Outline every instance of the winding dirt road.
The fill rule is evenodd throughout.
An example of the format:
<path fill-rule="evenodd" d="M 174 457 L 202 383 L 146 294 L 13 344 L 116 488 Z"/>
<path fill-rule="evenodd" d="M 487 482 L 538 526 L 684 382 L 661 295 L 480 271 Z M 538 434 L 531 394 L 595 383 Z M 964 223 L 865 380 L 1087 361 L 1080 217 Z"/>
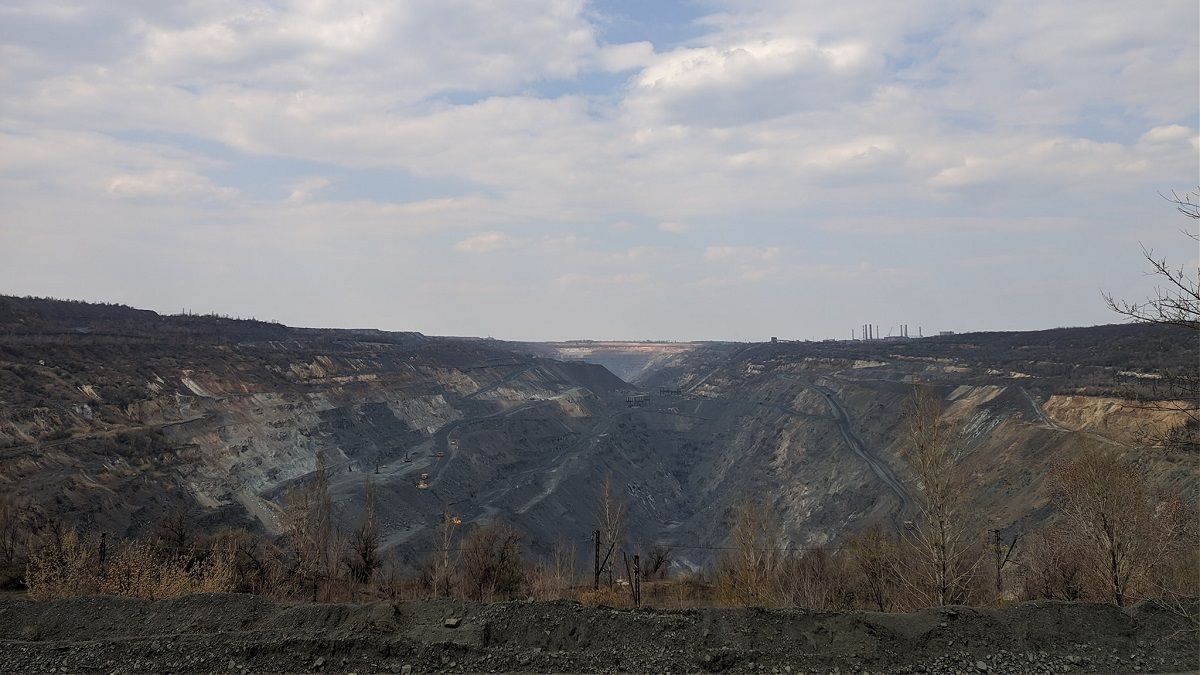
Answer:
<path fill-rule="evenodd" d="M 799 384 L 819 394 L 829 406 L 836 424 L 843 438 L 852 451 L 870 467 L 872 471 L 896 497 L 899 503 L 894 518 L 899 522 L 903 513 L 909 509 L 911 500 L 903 484 L 890 467 L 868 450 L 864 442 L 852 430 L 849 416 L 835 396 L 833 391 L 824 386 L 779 374 L 776 378 Z"/>

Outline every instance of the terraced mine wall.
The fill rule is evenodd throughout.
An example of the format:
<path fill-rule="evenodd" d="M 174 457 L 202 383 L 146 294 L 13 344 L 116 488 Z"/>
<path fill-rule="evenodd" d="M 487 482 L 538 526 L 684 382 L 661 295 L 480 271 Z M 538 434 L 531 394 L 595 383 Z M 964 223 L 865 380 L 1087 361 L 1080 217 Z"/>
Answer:
<path fill-rule="evenodd" d="M 788 546 L 830 544 L 874 522 L 893 526 L 910 517 L 912 481 L 901 452 L 903 407 L 916 381 L 935 390 L 968 431 L 973 528 L 1009 533 L 1033 529 L 1049 514 L 1048 468 L 1082 454 L 1107 448 L 1149 464 L 1163 488 L 1181 496 L 1196 495 L 1195 455 L 1148 446 L 1149 430 L 1179 425 L 1186 415 L 1149 413 L 1122 399 L 1122 372 L 1157 373 L 1194 362 L 1194 338 L 1139 326 L 940 338 L 902 343 L 707 344 L 664 354 L 629 384 L 599 365 L 535 355 L 494 341 L 368 331 L 313 330 L 211 317 L 168 317 L 123 307 L 0 298 L 0 490 L 74 524 L 122 536 L 148 532 L 167 511 L 186 504 L 205 529 L 229 524 L 277 533 L 284 494 L 306 481 L 320 452 L 328 458 L 336 517 L 347 530 L 360 517 L 365 479 L 376 482 L 384 546 L 413 565 L 432 551 L 435 528 L 447 511 L 469 524 L 500 520 L 519 528 L 530 551 L 543 555 L 559 543 L 576 546 L 583 560 L 594 525 L 600 480 L 609 474 L 628 506 L 627 539 L 631 546 L 670 545 L 679 567 L 698 568 L 711 563 L 733 503 L 747 497 L 766 500 L 780 518 Z"/>

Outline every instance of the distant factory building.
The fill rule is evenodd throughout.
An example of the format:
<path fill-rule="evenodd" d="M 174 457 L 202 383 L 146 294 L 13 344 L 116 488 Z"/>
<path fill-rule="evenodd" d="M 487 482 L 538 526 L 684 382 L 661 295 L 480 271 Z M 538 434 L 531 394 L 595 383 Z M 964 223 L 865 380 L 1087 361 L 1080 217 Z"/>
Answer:
<path fill-rule="evenodd" d="M 940 331 L 938 336 L 950 336 L 955 334 L 955 332 L 953 331 Z"/>

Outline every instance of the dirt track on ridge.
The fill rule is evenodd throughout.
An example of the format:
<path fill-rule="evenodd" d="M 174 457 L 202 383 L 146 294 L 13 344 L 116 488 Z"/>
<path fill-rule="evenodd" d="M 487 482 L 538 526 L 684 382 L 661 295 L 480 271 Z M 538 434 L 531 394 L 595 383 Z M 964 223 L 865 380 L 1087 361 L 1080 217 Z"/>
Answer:
<path fill-rule="evenodd" d="M 903 614 L 813 612 L 800 610 L 710 609 L 671 611 L 592 608 L 569 602 L 469 605 L 448 601 L 354 605 L 278 604 L 246 595 L 205 595 L 158 601 L 94 597 L 39 603 L 19 597 L 0 598 L 0 672 L 25 672 L 779 672 L 1002 673 L 1101 672 L 1181 672 L 1200 668 L 1194 633 L 1181 632 L 1177 618 L 1152 604 L 1124 610 L 1109 605 L 1041 602 L 1001 609 L 943 608 Z M 445 625 L 449 617 L 461 621 L 455 628 Z"/>

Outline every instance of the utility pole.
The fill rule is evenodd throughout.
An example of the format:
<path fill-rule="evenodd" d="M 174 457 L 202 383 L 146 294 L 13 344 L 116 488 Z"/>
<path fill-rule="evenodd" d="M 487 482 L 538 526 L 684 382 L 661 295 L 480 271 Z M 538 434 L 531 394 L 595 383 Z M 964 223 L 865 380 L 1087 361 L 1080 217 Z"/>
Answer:
<path fill-rule="evenodd" d="M 635 553 L 633 562 L 634 576 L 634 583 L 633 587 L 634 595 L 634 606 L 639 608 L 641 600 L 640 583 L 641 577 L 640 556 Z"/>
<path fill-rule="evenodd" d="M 1001 537 L 1001 533 L 999 529 L 993 529 L 993 543 L 996 567 L 996 587 L 997 599 L 1003 594 L 1003 580 L 1002 573 L 1004 568 L 1008 563 L 1020 536 L 1015 534 L 1006 551 Z"/>
<path fill-rule="evenodd" d="M 593 590 L 598 592 L 601 571 L 600 570 L 600 548 L 601 544 L 600 537 L 600 530 L 594 530 L 594 579 Z"/>
<path fill-rule="evenodd" d="M 631 600 L 636 607 L 637 600 L 634 577 L 628 556 L 623 550 L 622 555 L 626 570 L 626 577 L 631 595 Z"/>

